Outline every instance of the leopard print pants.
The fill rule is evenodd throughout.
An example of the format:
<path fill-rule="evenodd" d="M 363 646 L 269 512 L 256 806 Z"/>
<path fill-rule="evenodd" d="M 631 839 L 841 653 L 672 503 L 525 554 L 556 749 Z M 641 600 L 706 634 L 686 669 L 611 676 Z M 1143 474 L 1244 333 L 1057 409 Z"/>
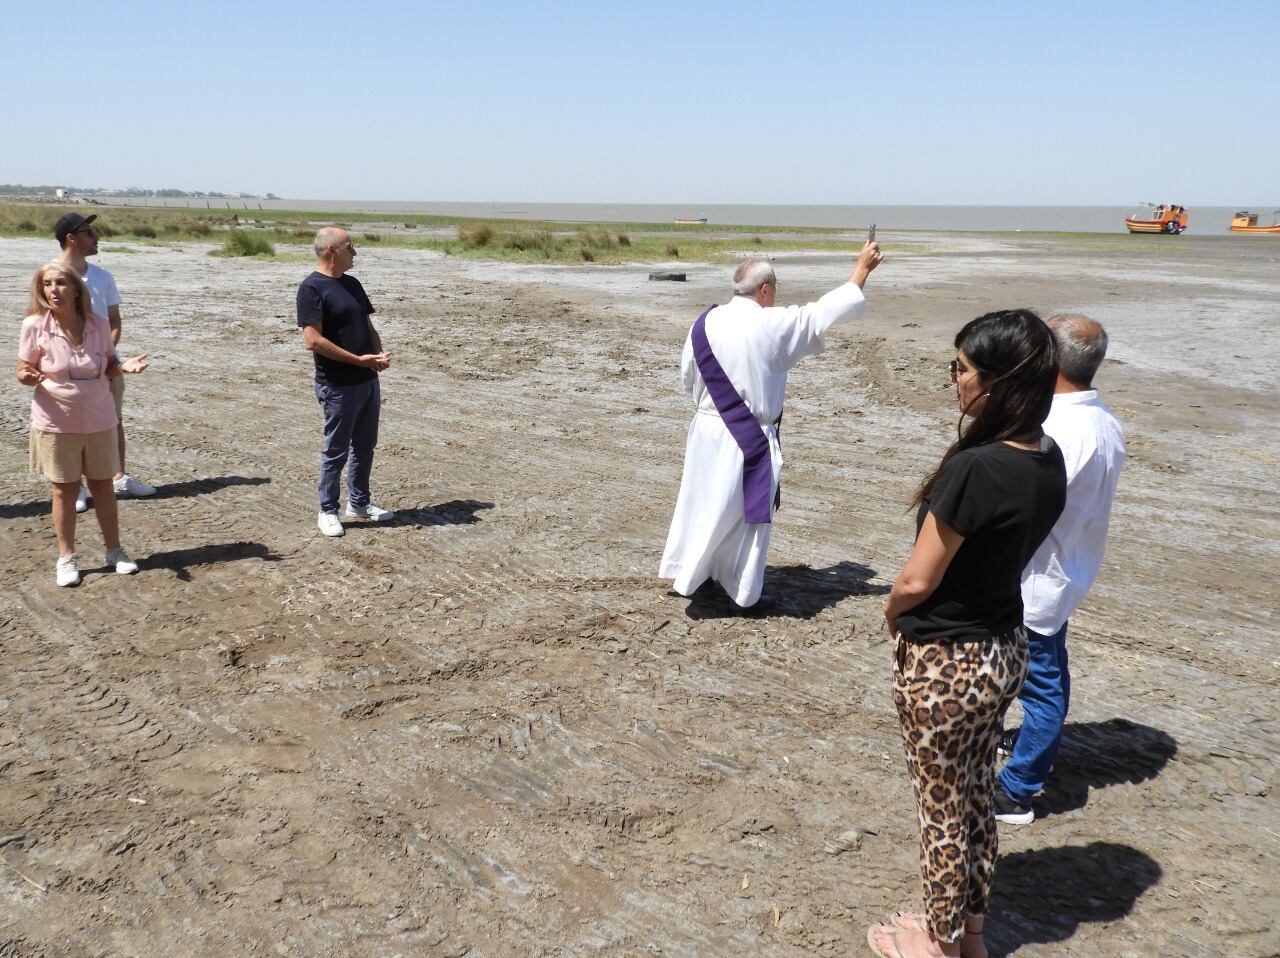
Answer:
<path fill-rule="evenodd" d="M 894 675 L 894 695 L 918 807 L 921 845 L 920 859 L 929 932 L 935 940 L 952 942 L 962 936 L 965 916 L 986 914 L 998 845 L 993 798 L 997 744 L 1006 710 L 1021 688 L 1028 664 L 1027 633 L 1020 627 L 1010 632 L 978 641 L 930 644 L 897 639 Z"/>

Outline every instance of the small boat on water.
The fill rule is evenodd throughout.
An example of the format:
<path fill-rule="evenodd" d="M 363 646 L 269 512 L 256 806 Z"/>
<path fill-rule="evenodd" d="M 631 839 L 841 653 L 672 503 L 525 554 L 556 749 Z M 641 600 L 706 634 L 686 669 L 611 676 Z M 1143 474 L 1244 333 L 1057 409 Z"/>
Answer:
<path fill-rule="evenodd" d="M 704 224 L 708 222 L 708 217 L 701 217 L 699 218 L 677 218 L 673 221 L 677 224 L 688 225 Z"/>
<path fill-rule="evenodd" d="M 1258 214 L 1246 211 L 1236 212 L 1230 226 L 1230 231 L 1240 233 L 1265 234 L 1280 235 L 1280 220 L 1276 220 L 1280 214 L 1280 210 L 1275 210 L 1273 214 L 1273 223 L 1268 226 L 1261 226 L 1257 224 Z"/>
<path fill-rule="evenodd" d="M 1144 203 L 1143 206 L 1149 207 L 1152 211 L 1150 218 L 1125 216 L 1125 224 L 1129 233 L 1163 234 L 1178 235 L 1188 228 L 1189 213 L 1184 207 L 1174 204 L 1158 204 Z"/>

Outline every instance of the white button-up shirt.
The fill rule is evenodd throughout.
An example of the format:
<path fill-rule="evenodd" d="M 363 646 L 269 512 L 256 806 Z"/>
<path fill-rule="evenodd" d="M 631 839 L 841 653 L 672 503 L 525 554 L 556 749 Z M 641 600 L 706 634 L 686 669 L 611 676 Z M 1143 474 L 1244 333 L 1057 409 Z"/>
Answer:
<path fill-rule="evenodd" d="M 1123 433 L 1117 420 L 1099 400 L 1097 390 L 1056 393 L 1044 429 L 1062 449 L 1068 478 L 1066 505 L 1061 516 L 1024 571 L 1021 582 L 1025 625 L 1041 635 L 1053 635 L 1063 626 L 1091 588 L 1102 562 L 1112 506 L 1126 452 Z"/>

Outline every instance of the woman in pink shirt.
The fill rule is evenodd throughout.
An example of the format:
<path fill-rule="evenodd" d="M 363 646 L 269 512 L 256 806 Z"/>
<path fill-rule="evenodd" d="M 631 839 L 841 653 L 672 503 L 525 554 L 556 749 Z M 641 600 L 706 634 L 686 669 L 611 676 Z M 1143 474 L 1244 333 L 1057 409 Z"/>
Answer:
<path fill-rule="evenodd" d="M 90 296 L 82 279 L 70 267 L 51 262 L 37 269 L 32 284 L 29 316 L 22 322 L 17 381 L 33 388 L 30 461 L 32 470 L 52 481 L 52 510 L 59 550 L 55 573 L 58 586 L 78 585 L 80 578 L 75 551 L 76 497 L 82 476 L 88 482 L 104 540 L 107 562 L 119 574 L 134 573 L 138 567 L 119 545 L 117 509 L 112 479 L 119 467 L 116 437 L 117 418 L 108 380 L 123 373 L 139 373 L 147 368 L 146 353 L 119 363 L 106 319 L 90 312 Z"/>

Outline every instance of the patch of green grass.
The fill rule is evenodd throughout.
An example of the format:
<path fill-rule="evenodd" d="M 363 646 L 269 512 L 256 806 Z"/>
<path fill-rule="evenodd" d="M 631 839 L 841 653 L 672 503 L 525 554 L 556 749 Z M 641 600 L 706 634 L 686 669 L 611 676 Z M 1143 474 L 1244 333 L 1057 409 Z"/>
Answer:
<path fill-rule="evenodd" d="M 488 246 L 493 241 L 494 233 L 492 227 L 484 223 L 478 223 L 461 226 L 458 230 L 458 240 L 465 246 L 473 248 L 480 248 Z"/>
<path fill-rule="evenodd" d="M 219 255 L 231 257 L 252 256 L 275 256 L 275 248 L 271 241 L 264 235 L 239 229 L 232 229 L 224 242 L 221 250 L 215 252 Z"/>

